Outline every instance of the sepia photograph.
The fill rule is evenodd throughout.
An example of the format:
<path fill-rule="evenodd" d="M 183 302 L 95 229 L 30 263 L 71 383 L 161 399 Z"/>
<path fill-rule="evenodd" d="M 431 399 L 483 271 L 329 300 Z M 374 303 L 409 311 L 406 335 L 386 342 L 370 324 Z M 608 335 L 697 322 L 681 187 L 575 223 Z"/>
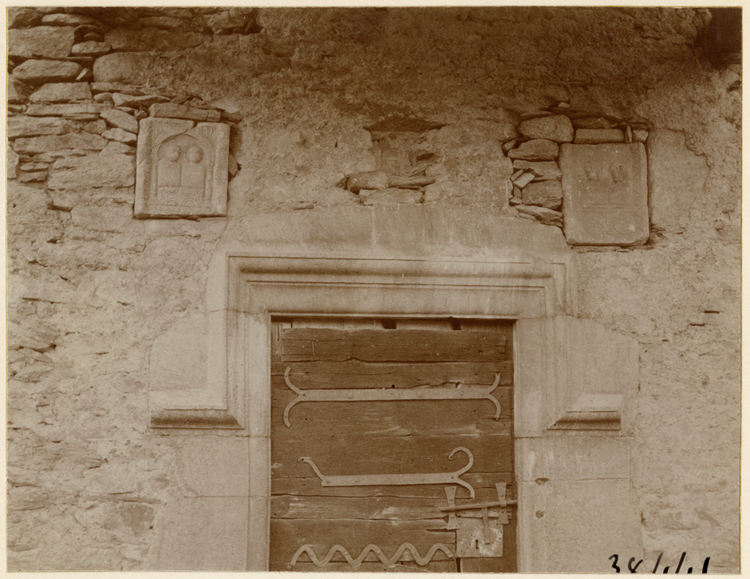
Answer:
<path fill-rule="evenodd" d="M 491 5 L 427 2 L 316 6 L 248 3 L 147 5 L 6 5 L 6 572 L 556 573 L 740 574 L 742 151 L 742 6 Z"/>

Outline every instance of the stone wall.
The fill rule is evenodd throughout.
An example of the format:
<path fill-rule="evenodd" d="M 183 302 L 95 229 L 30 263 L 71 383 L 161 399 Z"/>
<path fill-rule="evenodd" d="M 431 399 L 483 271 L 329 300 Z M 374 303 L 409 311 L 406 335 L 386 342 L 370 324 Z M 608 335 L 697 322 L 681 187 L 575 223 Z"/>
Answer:
<path fill-rule="evenodd" d="M 496 219 L 498 228 L 529 232 L 529 252 L 540 238 L 565 244 L 557 144 L 584 139 L 646 142 L 651 233 L 644 244 L 628 246 L 568 246 L 576 268 L 578 315 L 638 341 L 640 352 L 638 410 L 629 473 L 640 513 L 643 554 L 653 564 L 661 551 L 674 564 L 684 550 L 695 561 L 710 556 L 712 572 L 739 570 L 740 296 L 740 66 L 714 66 L 701 52 L 701 39 L 711 17 L 701 9 L 551 8 L 349 9 L 11 8 L 9 12 L 8 167 L 8 567 L 13 571 L 157 569 L 169 505 L 212 492 L 194 465 L 183 460 L 186 445 L 212 445 L 217 437 L 162 436 L 149 431 L 147 393 L 156 380 L 202 380 L 203 360 L 192 359 L 170 371 L 151 368 L 152 347 L 205 313 L 209 261 L 223 248 L 264 243 L 270 229 L 342 219 L 340 227 L 318 230 L 315 244 L 346 252 L 348 216 L 408 228 L 410 213 L 437 227 L 454 218 L 465 233 L 472 230 L 472 216 Z M 218 121 L 231 127 L 227 216 L 192 219 L 136 219 L 134 207 L 138 121 L 150 116 Z M 450 247 L 429 245 L 436 236 L 425 230 L 422 249 L 438 256 Z M 606 571 L 610 553 L 600 553 L 590 571 Z M 371 243 L 386 249 L 390 241 L 382 234 Z"/>

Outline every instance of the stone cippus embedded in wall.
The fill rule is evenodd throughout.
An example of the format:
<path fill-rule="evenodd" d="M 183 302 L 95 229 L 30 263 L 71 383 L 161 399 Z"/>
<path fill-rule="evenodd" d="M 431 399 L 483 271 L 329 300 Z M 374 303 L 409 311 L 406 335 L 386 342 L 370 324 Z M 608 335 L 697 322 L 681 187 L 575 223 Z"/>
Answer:
<path fill-rule="evenodd" d="M 148 118 L 141 121 L 138 141 L 135 213 L 137 217 L 158 216 L 220 216 L 226 214 L 229 132 L 229 126 L 217 123 L 196 123 L 192 120 L 157 118 Z"/>

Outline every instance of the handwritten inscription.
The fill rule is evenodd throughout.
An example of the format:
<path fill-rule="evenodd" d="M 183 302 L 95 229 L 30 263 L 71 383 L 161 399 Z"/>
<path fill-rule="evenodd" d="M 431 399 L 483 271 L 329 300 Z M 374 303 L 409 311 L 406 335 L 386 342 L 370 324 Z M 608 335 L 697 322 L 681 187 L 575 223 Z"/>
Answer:
<path fill-rule="evenodd" d="M 643 559 L 639 559 L 636 563 L 636 558 L 632 557 L 628 559 L 627 563 L 621 562 L 618 554 L 613 554 L 608 558 L 612 563 L 612 567 L 616 573 L 624 572 L 637 573 L 640 566 L 644 563 Z M 683 552 L 675 568 L 674 573 L 679 574 L 685 565 L 685 560 L 687 553 Z M 663 553 L 660 553 L 654 566 L 652 573 L 657 573 L 662 562 Z M 701 574 L 707 574 L 709 565 L 710 557 L 706 557 L 703 563 Z M 662 573 L 666 574 L 670 572 L 670 566 L 664 566 Z M 692 575 L 694 567 L 689 566 L 685 572 Z M 627 570 L 624 570 L 625 566 Z"/>

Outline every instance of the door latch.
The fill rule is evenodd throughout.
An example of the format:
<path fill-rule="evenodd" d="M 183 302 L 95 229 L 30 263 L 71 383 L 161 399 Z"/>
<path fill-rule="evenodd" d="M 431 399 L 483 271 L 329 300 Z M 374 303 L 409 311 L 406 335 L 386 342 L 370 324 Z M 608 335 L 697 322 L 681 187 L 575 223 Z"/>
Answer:
<path fill-rule="evenodd" d="M 446 490 L 449 506 L 440 509 L 448 514 L 448 529 L 457 529 L 457 538 L 456 557 L 503 557 L 503 525 L 508 524 L 507 506 L 517 504 L 517 500 L 506 500 L 506 483 L 496 483 L 496 488 L 498 495 L 498 501 L 468 503 L 456 506 L 455 501 L 455 487 L 447 487 Z"/>

